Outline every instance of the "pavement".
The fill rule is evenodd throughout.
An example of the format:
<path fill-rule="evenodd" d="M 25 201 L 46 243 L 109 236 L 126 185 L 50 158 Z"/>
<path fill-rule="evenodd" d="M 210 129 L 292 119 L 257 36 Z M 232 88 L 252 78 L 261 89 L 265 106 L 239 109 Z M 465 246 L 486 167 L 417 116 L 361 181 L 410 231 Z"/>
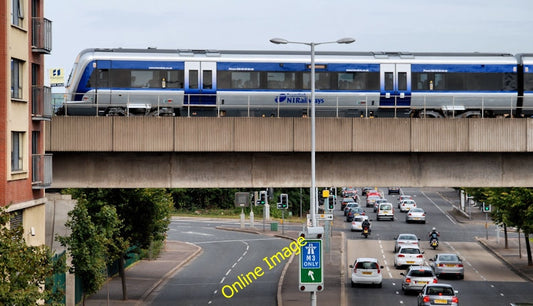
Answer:
<path fill-rule="evenodd" d="M 180 270 L 185 265 L 201 254 L 201 248 L 193 244 L 177 241 L 167 241 L 166 246 L 158 258 L 154 260 L 141 260 L 127 269 L 127 300 L 122 300 L 122 290 L 120 277 L 116 276 L 108 280 L 99 292 L 90 296 L 86 301 L 86 305 L 147 305 L 158 287 Z M 346 305 L 344 280 L 346 277 L 347 265 L 345 261 L 345 238 L 343 232 L 333 232 L 330 241 L 330 251 L 327 250 L 324 242 L 324 290 L 317 293 L 317 305 L 330 305 Z M 489 237 L 489 239 L 477 237 L 478 242 L 526 280 L 533 283 L 533 266 L 528 266 L 523 237 L 520 245 L 517 237 L 508 239 L 508 245 L 506 249 L 503 237 Z M 284 267 L 278 286 L 278 305 L 292 306 L 309 305 L 311 300 L 310 293 L 300 292 L 298 288 L 298 269 L 299 261 L 298 256 L 293 256 Z M 243 231 L 292 239 L 296 239 L 299 233 L 295 231 L 285 231 L 283 236 L 280 231 L 264 231 L 249 227 L 243 228 L 226 226 L 219 229 Z M 484 212 L 474 210 L 468 215 L 453 210 L 448 212 L 459 222 L 485 222 Z M 456 205 L 453 195 L 449 195 L 451 205 Z"/>

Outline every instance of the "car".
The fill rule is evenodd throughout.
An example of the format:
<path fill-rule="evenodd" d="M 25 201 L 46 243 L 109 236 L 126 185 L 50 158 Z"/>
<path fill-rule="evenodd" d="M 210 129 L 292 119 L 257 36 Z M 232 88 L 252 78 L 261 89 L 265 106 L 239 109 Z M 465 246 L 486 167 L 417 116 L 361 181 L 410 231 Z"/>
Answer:
<path fill-rule="evenodd" d="M 457 254 L 449 253 L 440 253 L 433 256 L 435 257 L 430 259 L 430 264 L 438 278 L 445 275 L 450 275 L 458 277 L 460 279 L 464 279 L 464 266 L 461 258 Z"/>
<path fill-rule="evenodd" d="M 459 301 L 457 295 L 458 291 L 453 288 L 451 284 L 438 283 L 434 284 L 432 283 L 424 286 L 421 292 L 417 298 L 417 305 L 421 306 L 442 305 L 457 306 L 459 305 Z"/>
<path fill-rule="evenodd" d="M 351 279 L 351 286 L 354 287 L 359 284 L 363 284 L 374 285 L 381 288 L 382 286 L 382 276 L 381 269 L 383 269 L 383 266 L 381 266 L 376 258 L 357 258 L 354 263 L 355 264 L 348 266 L 353 269 Z"/>
<path fill-rule="evenodd" d="M 359 207 L 359 204 L 355 202 L 348 202 L 345 207 L 344 210 L 344 216 L 346 216 L 348 212 L 351 208 Z"/>
<path fill-rule="evenodd" d="M 393 205 L 390 203 L 383 203 L 379 204 L 377 212 L 377 220 L 379 221 L 383 219 L 388 219 L 392 221 L 394 220 L 394 212 Z"/>
<path fill-rule="evenodd" d="M 381 199 L 377 199 L 374 203 L 373 211 L 376 212 L 377 212 L 379 204 L 384 203 L 389 203 L 389 201 L 388 200 L 384 198 L 379 198 Z"/>
<path fill-rule="evenodd" d="M 352 222 L 354 217 L 360 215 L 365 215 L 365 213 L 363 209 L 359 207 L 354 207 L 350 209 L 346 215 L 346 222 Z"/>
<path fill-rule="evenodd" d="M 367 196 L 366 203 L 366 207 L 373 207 L 374 203 L 378 200 L 382 198 L 378 195 L 372 194 L 374 195 L 371 195 Z"/>
<path fill-rule="evenodd" d="M 418 208 L 413 208 L 409 210 L 406 214 L 406 218 L 405 219 L 406 223 L 415 222 L 426 223 L 426 215 L 425 211 L 421 208 L 416 207 Z"/>
<path fill-rule="evenodd" d="M 388 187 L 388 193 L 389 195 L 394 193 L 395 194 L 399 194 L 401 193 L 400 188 L 401 187 Z"/>
<path fill-rule="evenodd" d="M 363 187 L 361 191 L 361 195 L 366 196 L 367 191 L 375 189 L 372 187 Z"/>
<path fill-rule="evenodd" d="M 353 198 L 349 197 L 344 197 L 341 202 L 341 210 L 344 210 L 345 206 L 349 203 L 355 203 L 355 200 Z"/>
<path fill-rule="evenodd" d="M 411 199 L 412 201 L 413 197 L 410 195 L 400 195 L 398 198 L 398 203 L 397 201 L 398 207 L 399 209 L 400 207 L 400 205 L 403 200 Z"/>
<path fill-rule="evenodd" d="M 357 215 L 359 216 L 354 216 L 351 225 L 351 231 L 363 231 L 362 224 L 364 220 L 369 220 L 368 216 L 364 215 Z M 369 228 L 369 230 L 371 226 L 370 224 Z"/>
<path fill-rule="evenodd" d="M 412 246 L 406 246 L 404 247 L 400 247 L 394 258 L 394 267 L 398 269 L 399 268 L 410 265 L 424 265 L 424 259 L 423 252 L 420 248 Z"/>
<path fill-rule="evenodd" d="M 404 276 L 401 287 L 404 294 L 406 294 L 411 291 L 421 291 L 423 287 L 427 284 L 432 283 L 438 283 L 438 280 L 431 267 L 429 266 L 410 266 L 405 273 L 400 273 L 400 275 Z"/>
<path fill-rule="evenodd" d="M 408 233 L 402 233 L 395 237 L 394 253 L 396 253 L 399 248 L 403 246 L 408 246 L 419 247 L 419 243 L 420 239 L 414 234 Z"/>
<path fill-rule="evenodd" d="M 406 212 L 413 208 L 417 208 L 416 203 L 414 200 L 410 199 L 406 199 L 401 201 L 399 206 L 400 212 Z"/>

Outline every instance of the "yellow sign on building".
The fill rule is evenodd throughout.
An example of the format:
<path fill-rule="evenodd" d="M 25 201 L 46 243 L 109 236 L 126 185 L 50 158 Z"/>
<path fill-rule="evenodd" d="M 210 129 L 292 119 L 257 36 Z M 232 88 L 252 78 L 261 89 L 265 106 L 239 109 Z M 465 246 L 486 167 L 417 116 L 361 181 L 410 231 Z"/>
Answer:
<path fill-rule="evenodd" d="M 64 86 L 64 69 L 60 68 L 52 68 L 54 69 L 49 69 L 49 74 L 50 86 L 53 87 L 59 87 Z"/>

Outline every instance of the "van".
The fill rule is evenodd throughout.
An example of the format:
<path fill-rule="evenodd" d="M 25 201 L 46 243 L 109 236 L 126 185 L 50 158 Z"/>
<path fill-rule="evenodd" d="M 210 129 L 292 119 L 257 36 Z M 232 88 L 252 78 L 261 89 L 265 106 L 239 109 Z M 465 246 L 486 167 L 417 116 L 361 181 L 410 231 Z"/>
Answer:
<path fill-rule="evenodd" d="M 377 210 L 377 220 L 379 221 L 383 219 L 390 219 L 392 222 L 394 219 L 394 212 L 393 205 L 390 203 L 380 203 Z"/>

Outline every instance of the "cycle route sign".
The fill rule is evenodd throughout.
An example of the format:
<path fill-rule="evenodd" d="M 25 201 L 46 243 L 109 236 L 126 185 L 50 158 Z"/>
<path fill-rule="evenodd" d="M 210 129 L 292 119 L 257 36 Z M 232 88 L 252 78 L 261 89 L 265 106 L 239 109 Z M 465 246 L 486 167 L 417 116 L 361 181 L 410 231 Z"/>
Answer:
<path fill-rule="evenodd" d="M 324 286 L 323 275 L 323 260 L 322 239 L 313 239 L 307 240 L 306 238 L 306 245 L 302 246 L 300 253 L 299 285 L 300 291 L 310 292 L 315 291 L 322 291 Z"/>

